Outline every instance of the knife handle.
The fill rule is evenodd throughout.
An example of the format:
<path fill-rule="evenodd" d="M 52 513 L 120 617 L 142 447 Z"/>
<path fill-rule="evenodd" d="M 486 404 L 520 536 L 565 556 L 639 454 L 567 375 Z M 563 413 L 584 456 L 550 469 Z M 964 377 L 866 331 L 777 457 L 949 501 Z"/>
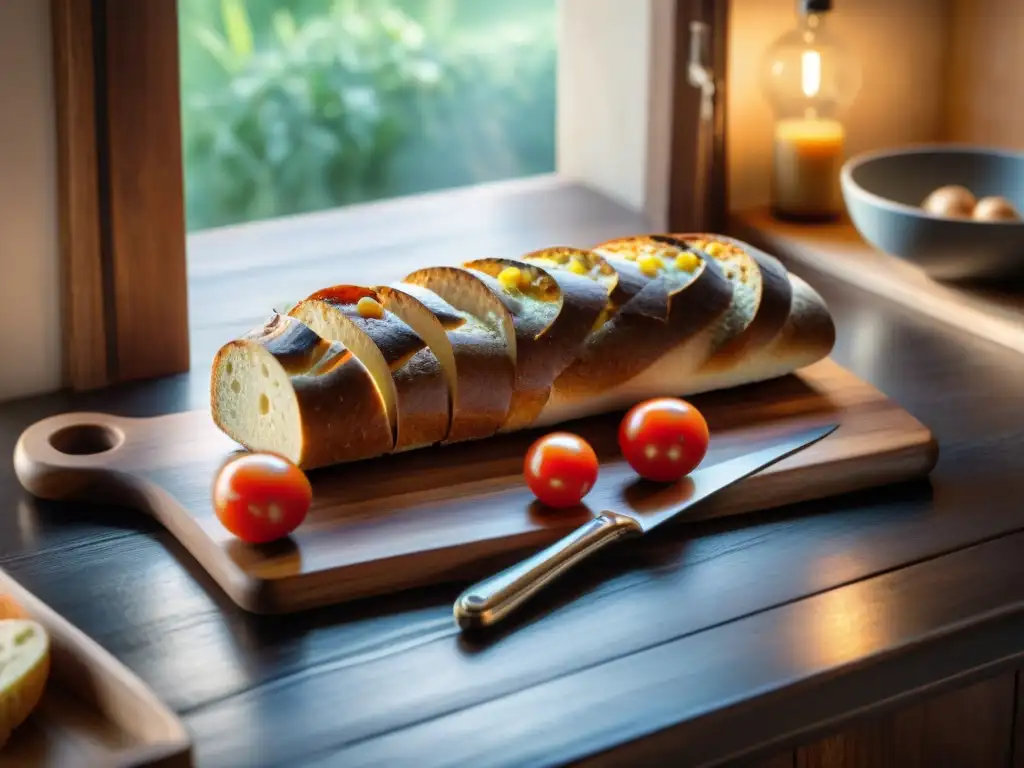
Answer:
<path fill-rule="evenodd" d="M 550 546 L 509 568 L 470 587 L 457 598 L 454 605 L 455 621 L 464 629 L 488 627 L 498 622 L 549 583 L 589 555 L 624 536 L 642 534 L 642 528 L 634 519 L 610 511 L 606 511 Z"/>

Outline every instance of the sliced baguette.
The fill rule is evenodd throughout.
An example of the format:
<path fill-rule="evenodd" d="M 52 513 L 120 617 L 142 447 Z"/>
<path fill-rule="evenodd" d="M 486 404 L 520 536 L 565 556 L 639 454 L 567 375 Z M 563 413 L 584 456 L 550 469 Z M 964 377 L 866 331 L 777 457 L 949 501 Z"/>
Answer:
<path fill-rule="evenodd" d="M 400 451 L 422 447 L 443 441 L 447 435 L 450 421 L 448 384 L 438 359 L 421 337 L 406 323 L 384 306 L 384 300 L 372 289 L 349 285 L 341 285 L 321 290 L 294 306 L 288 313 L 304 323 L 324 339 L 342 342 L 367 368 L 383 395 L 390 425 L 395 435 L 394 451 Z"/>
<path fill-rule="evenodd" d="M 398 283 L 391 286 L 376 288 L 387 308 L 416 331 L 440 361 L 448 387 L 450 404 L 450 425 L 444 442 L 451 443 L 488 437 L 496 433 L 507 415 L 512 394 L 515 366 L 502 333 L 495 325 L 486 323 L 470 312 L 458 310 L 427 288 L 413 283 Z"/>
<path fill-rule="evenodd" d="M 532 423 L 546 403 L 554 380 L 574 359 L 608 301 L 608 289 L 600 282 L 569 272 L 549 271 L 534 263 L 508 259 L 488 258 L 465 262 L 464 268 L 475 274 L 499 299 L 512 318 L 516 344 L 516 373 L 513 393 L 508 414 L 502 425 L 502 431 L 517 430 Z"/>
<path fill-rule="evenodd" d="M 523 256 L 522 261 L 540 266 L 549 271 L 568 272 L 596 281 L 604 287 L 607 295 L 606 304 L 592 327 L 592 331 L 603 325 L 615 315 L 619 309 L 644 288 L 650 279 L 640 273 L 635 264 L 620 264 L 618 269 L 614 268 L 602 257 L 593 251 L 567 247 L 555 247 L 532 252 Z"/>
<path fill-rule="evenodd" d="M 372 295 L 395 320 L 384 326 L 396 329 L 403 323 L 416 335 L 419 350 L 431 353 L 441 369 L 450 405 L 445 443 L 484 438 L 500 430 L 543 426 L 628 407 L 645 398 L 669 395 L 683 396 L 761 381 L 791 373 L 830 354 L 836 331 L 824 301 L 805 281 L 787 273 L 779 262 L 744 243 L 717 235 L 643 235 L 611 241 L 588 251 L 566 248 L 544 249 L 513 260 L 480 259 L 462 266 L 420 269 L 398 284 L 370 289 L 346 287 L 344 297 L 322 292 L 316 299 L 347 318 L 353 298 Z M 297 318 L 277 315 L 265 326 L 225 345 L 216 356 L 211 386 L 214 419 L 221 429 L 248 448 L 279 452 L 306 468 L 381 455 L 395 450 L 394 424 L 401 440 L 402 407 L 397 377 L 384 375 L 403 359 L 390 335 L 337 333 L 360 351 L 355 356 L 343 342 L 325 340 Z M 503 286 L 502 272 L 512 265 L 543 289 L 539 298 L 520 297 Z M 409 392 L 439 392 L 437 372 L 410 367 Z M 374 375 L 368 367 L 374 348 L 385 358 Z M 546 376 L 556 376 L 545 394 Z M 388 382 L 396 388 L 388 401 Z M 709 247 L 712 237 L 723 249 Z"/>
<path fill-rule="evenodd" d="M 791 309 L 783 328 L 767 346 L 746 356 L 742 362 L 726 367 L 708 365 L 686 383 L 686 394 L 695 394 L 759 382 L 786 375 L 814 363 L 830 354 L 835 344 L 836 332 L 834 322 L 822 297 L 799 276 L 788 274 L 792 289 Z"/>
<path fill-rule="evenodd" d="M 789 277 L 783 265 L 774 258 L 744 243 L 725 236 L 709 234 L 676 234 L 671 236 L 687 243 L 705 255 L 718 261 L 734 286 L 733 303 L 726 316 L 732 321 L 721 325 L 720 334 L 715 341 L 715 351 L 703 370 L 712 371 L 727 370 L 744 363 L 752 353 L 759 352 L 769 345 L 781 331 L 790 315 L 793 291 Z"/>
<path fill-rule="evenodd" d="M 684 347 L 676 349 L 664 356 L 637 376 L 602 393 L 583 398 L 564 395 L 556 388 L 547 405 L 534 423 L 533 427 L 543 427 L 604 412 L 627 409 L 639 401 L 658 396 L 686 396 L 759 382 L 783 376 L 820 360 L 831 352 L 835 341 L 835 326 L 823 300 L 806 282 L 794 275 L 789 275 L 793 294 L 791 310 L 781 330 L 769 344 L 757 352 L 752 352 L 739 364 L 729 367 L 706 364 L 694 371 L 692 354 Z"/>
<path fill-rule="evenodd" d="M 325 341 L 302 322 L 290 316 L 274 314 L 264 326 L 222 346 L 214 361 L 211 382 L 212 417 L 220 429 L 247 449 L 276 452 L 305 469 L 390 453 L 394 443 L 383 396 L 366 367 L 341 343 Z"/>
<path fill-rule="evenodd" d="M 562 406 L 572 401 L 600 403 L 602 397 L 622 386 L 668 355 L 678 367 L 676 375 L 699 369 L 711 355 L 716 323 L 729 308 L 732 292 L 731 285 L 715 262 L 688 251 L 683 244 L 667 239 L 663 243 L 648 237 L 618 240 L 595 249 L 617 271 L 635 268 L 639 256 L 651 256 L 660 265 L 641 290 L 629 299 L 610 319 L 591 334 L 577 358 L 555 382 L 551 399 Z M 677 266 L 675 261 L 685 253 L 688 257 Z"/>

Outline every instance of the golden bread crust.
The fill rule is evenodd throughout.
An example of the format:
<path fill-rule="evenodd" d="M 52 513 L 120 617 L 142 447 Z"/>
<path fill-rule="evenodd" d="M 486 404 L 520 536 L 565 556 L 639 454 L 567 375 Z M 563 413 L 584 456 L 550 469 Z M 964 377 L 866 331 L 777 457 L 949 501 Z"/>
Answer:
<path fill-rule="evenodd" d="M 510 431 L 522 428 L 532 423 L 547 401 L 553 383 L 559 374 L 576 358 L 592 327 L 607 303 L 609 290 L 600 283 L 585 277 L 561 270 L 548 270 L 536 264 L 521 260 L 489 258 L 467 262 L 462 266 L 480 275 L 487 287 L 497 295 L 513 318 L 517 351 L 515 389 L 502 430 Z M 497 277 L 509 269 L 517 270 L 519 274 L 532 273 L 532 284 L 538 286 L 540 297 L 503 286 Z"/>
<path fill-rule="evenodd" d="M 341 344 L 327 342 L 298 320 L 285 315 L 275 314 L 261 327 L 222 347 L 214 361 L 212 383 L 214 391 L 212 413 L 214 421 L 234 439 L 251 450 L 266 450 L 263 446 L 247 445 L 242 436 L 232 434 L 221 415 L 222 403 L 216 394 L 219 377 L 227 375 L 224 362 L 232 348 L 258 346 L 276 360 L 287 374 L 297 400 L 300 417 L 301 447 L 295 463 L 306 469 L 381 455 L 392 451 L 393 440 L 382 396 L 366 368 Z"/>
<path fill-rule="evenodd" d="M 736 334 L 725 338 L 723 344 L 716 350 L 706 366 L 710 370 L 727 370 L 742 364 L 752 354 L 759 352 L 770 344 L 783 328 L 790 314 L 793 291 L 787 271 L 777 259 L 741 241 L 722 235 L 703 233 L 673 234 L 672 236 L 689 243 L 720 242 L 746 258 L 746 268 L 758 271 L 753 277 L 756 292 L 752 319 Z M 742 274 L 735 279 L 744 279 Z"/>
<path fill-rule="evenodd" d="M 347 323 L 352 330 L 366 336 L 381 354 L 391 377 L 396 399 L 395 452 L 426 446 L 443 441 L 447 435 L 450 422 L 448 388 L 440 362 L 423 339 L 407 324 L 387 309 L 381 296 L 374 289 L 351 285 L 338 285 L 318 291 L 292 308 L 288 314 L 300 318 L 307 313 Z M 382 308 L 378 316 L 359 311 L 360 300 L 370 300 Z"/>
<path fill-rule="evenodd" d="M 408 313 L 415 311 L 424 321 L 435 325 L 435 333 L 443 333 L 450 348 L 457 380 L 451 400 L 449 427 L 444 442 L 451 443 L 488 437 L 496 433 L 506 418 L 513 390 L 514 366 L 499 332 L 457 310 L 427 288 L 411 283 L 400 283 L 377 289 L 388 308 L 410 320 Z"/>
<path fill-rule="evenodd" d="M 576 398 L 599 394 L 615 388 L 640 374 L 674 349 L 686 345 L 710 326 L 728 308 L 731 297 L 731 288 L 720 268 L 711 260 L 702 260 L 697 271 L 688 282 L 673 281 L 670 276 L 660 275 L 653 278 L 609 320 L 592 334 L 576 359 L 556 381 L 555 388 L 565 396 Z M 606 257 L 615 268 L 619 268 L 619 256 L 611 252 Z"/>
<path fill-rule="evenodd" d="M 364 347 L 326 340 L 293 316 L 274 315 L 264 326 L 224 345 L 216 356 L 211 384 L 211 408 L 215 422 L 230 436 L 253 450 L 273 450 L 275 438 L 303 469 L 352 461 L 415 447 L 485 438 L 501 431 L 544 426 L 626 407 L 651 396 L 680 396 L 743 385 L 788 374 L 830 355 L 836 339 L 835 324 L 823 299 L 807 282 L 788 272 L 778 260 L 740 241 L 714 233 L 622 237 L 587 250 L 565 247 L 539 250 L 515 259 L 473 259 L 456 266 L 418 269 L 400 282 L 382 287 L 337 286 L 315 293 L 304 304 L 343 316 L 387 362 L 368 369 L 359 359 L 376 360 Z M 285 394 L 270 410 L 293 427 L 282 438 L 257 417 L 253 398 L 272 384 Z M 251 387 L 233 386 L 230 360 L 248 368 Z M 393 375 L 395 406 L 378 388 L 385 369 Z M 711 239 L 728 248 L 718 256 L 698 246 Z M 359 302 L 372 299 L 381 306 L 366 305 L 360 314 Z M 398 417 L 394 435 L 388 407 Z M 258 437 L 246 445 L 245 430 Z"/>

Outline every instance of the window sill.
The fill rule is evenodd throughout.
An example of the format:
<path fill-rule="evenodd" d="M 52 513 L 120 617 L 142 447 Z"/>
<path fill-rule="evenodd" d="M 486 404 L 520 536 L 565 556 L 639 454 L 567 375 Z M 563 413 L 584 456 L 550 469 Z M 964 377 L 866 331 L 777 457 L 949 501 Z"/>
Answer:
<path fill-rule="evenodd" d="M 395 281 L 418 267 L 456 263 L 480 256 L 517 256 L 535 249 L 556 245 L 589 246 L 613 237 L 646 231 L 650 227 L 645 217 L 584 186 L 553 175 L 510 181 L 348 207 L 341 209 L 195 233 L 187 238 L 191 377 L 205 378 L 219 346 L 261 323 L 274 309 L 302 298 L 323 287 L 340 283 L 377 284 Z"/>

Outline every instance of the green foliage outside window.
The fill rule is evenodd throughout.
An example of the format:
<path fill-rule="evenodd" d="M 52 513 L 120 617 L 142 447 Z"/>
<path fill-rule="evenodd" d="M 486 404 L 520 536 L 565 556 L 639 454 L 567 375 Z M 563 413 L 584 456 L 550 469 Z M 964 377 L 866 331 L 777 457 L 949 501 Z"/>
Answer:
<path fill-rule="evenodd" d="M 554 167 L 556 41 L 554 0 L 308 0 L 179 0 L 187 225 L 192 230 L 318 210 L 393 196 L 552 171 Z"/>

